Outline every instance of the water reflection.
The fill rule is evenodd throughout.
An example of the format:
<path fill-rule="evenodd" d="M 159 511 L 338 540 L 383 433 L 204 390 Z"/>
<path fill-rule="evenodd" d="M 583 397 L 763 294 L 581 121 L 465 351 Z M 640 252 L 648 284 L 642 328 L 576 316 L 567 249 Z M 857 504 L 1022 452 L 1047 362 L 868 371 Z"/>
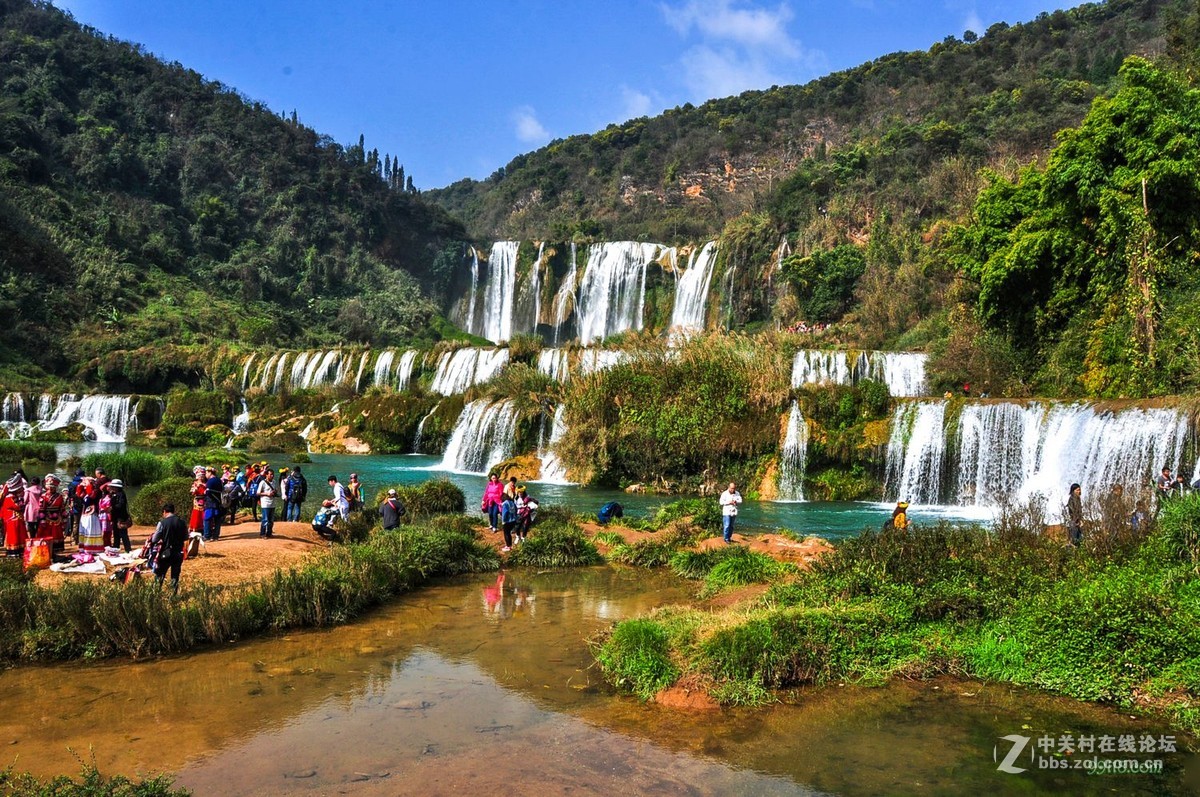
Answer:
<path fill-rule="evenodd" d="M 768 710 L 689 714 L 611 694 L 593 671 L 584 639 L 616 617 L 635 615 L 686 597 L 688 587 L 666 577 L 619 567 L 562 573 L 513 572 L 473 577 L 423 590 L 351 626 L 246 643 L 235 648 L 140 664 L 27 668 L 0 674 L 7 712 L 0 720 L 0 740 L 9 739 L 19 767 L 49 774 L 76 768 L 65 747 L 85 751 L 92 743 L 102 770 L 131 773 L 164 767 L 180 770 L 180 782 L 202 794 L 352 793 L 357 794 L 440 794 L 482 789 L 536 793 L 726 794 L 1057 793 L 1191 793 L 1194 785 L 1181 770 L 1196 757 L 1186 752 L 1168 757 L 1169 776 L 1102 778 L 1073 773 L 1000 774 L 991 756 L 997 738 L 1003 734 L 1165 732 L 1158 724 L 1135 721 L 1103 709 L 1002 687 L 967 683 L 897 684 L 886 689 L 836 687 L 799 695 L 796 704 Z"/>

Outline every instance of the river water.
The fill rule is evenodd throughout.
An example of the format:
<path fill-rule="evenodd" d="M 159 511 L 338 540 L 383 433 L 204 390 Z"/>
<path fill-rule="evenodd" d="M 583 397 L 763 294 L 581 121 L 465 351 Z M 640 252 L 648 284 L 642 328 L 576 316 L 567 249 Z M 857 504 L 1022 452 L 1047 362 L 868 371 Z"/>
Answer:
<path fill-rule="evenodd" d="M 616 620 L 688 598 L 694 586 L 661 574 L 616 566 L 561 572 L 514 572 L 463 577 L 404 597 L 349 626 L 260 639 L 218 650 L 146 662 L 25 667 L 0 673 L 5 700 L 0 735 L 17 767 L 47 775 L 79 768 L 69 749 L 95 760 L 104 773 L 178 772 L 178 783 L 202 795 L 338 794 L 649 794 L 1063 794 L 1189 794 L 1200 788 L 1200 765 L 1179 735 L 1179 753 L 1161 754 L 1167 774 L 1094 777 L 1081 771 L 1002 773 L 996 767 L 1010 746 L 1000 736 L 1171 734 L 1164 724 L 1005 686 L 946 680 L 869 689 L 846 685 L 799 693 L 789 704 L 763 709 L 692 713 L 640 702 L 609 690 L 592 667 L 585 639 Z"/>

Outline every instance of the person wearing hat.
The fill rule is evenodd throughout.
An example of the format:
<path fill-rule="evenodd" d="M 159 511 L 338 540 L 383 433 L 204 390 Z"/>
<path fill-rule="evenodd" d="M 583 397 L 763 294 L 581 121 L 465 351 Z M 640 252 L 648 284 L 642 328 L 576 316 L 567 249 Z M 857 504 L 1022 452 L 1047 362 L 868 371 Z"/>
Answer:
<path fill-rule="evenodd" d="M 77 543 L 79 535 L 79 521 L 82 513 L 83 503 L 79 490 L 85 476 L 85 470 L 81 467 L 76 469 L 74 476 L 66 489 L 66 500 L 69 512 L 66 534 Z"/>
<path fill-rule="evenodd" d="M 0 522 L 3 526 L 5 542 L 5 552 L 8 557 L 22 557 L 26 543 L 26 528 L 21 504 L 17 498 L 24 493 L 24 480 L 15 472 L 0 490 Z"/>
<path fill-rule="evenodd" d="M 123 481 L 119 479 L 112 479 L 108 484 L 109 496 L 109 509 L 112 531 L 112 543 L 114 547 L 121 546 L 127 554 L 131 551 L 129 529 L 132 525 L 132 520 L 128 508 L 128 499 L 124 491 Z"/>
<path fill-rule="evenodd" d="M 65 529 L 67 513 L 67 505 L 66 496 L 58 490 L 61 482 L 57 476 L 50 474 L 45 477 L 45 485 L 41 502 L 39 523 L 38 527 L 41 537 L 50 539 L 53 552 L 62 551 L 65 547 Z"/>
<path fill-rule="evenodd" d="M 221 478 L 217 475 L 215 467 L 208 465 L 205 469 L 206 480 L 205 485 L 204 528 L 202 536 L 205 541 L 213 541 L 219 539 L 221 528 L 222 513 L 221 498 L 223 491 L 223 484 Z"/>
<path fill-rule="evenodd" d="M 81 507 L 78 545 L 80 552 L 93 553 L 102 553 L 104 549 L 104 537 L 99 515 L 99 506 L 100 496 L 97 490 L 94 477 L 85 476 L 78 489 L 78 494 L 81 500 Z"/>
<path fill-rule="evenodd" d="M 359 481 L 357 473 L 350 473 L 349 483 L 346 486 L 347 497 L 349 502 L 350 509 L 354 511 L 362 509 L 364 502 L 363 484 Z"/>
<path fill-rule="evenodd" d="M 909 524 L 907 516 L 907 510 L 910 504 L 902 500 L 898 501 L 889 523 L 892 529 L 899 530 L 905 530 Z"/>
<path fill-rule="evenodd" d="M 40 479 L 35 476 L 27 481 L 23 511 L 27 530 L 27 538 L 31 539 L 38 537 L 38 525 L 40 517 L 40 512 L 42 493 L 42 484 Z"/>
<path fill-rule="evenodd" d="M 380 506 L 380 513 L 384 530 L 395 530 L 400 524 L 400 518 L 404 515 L 405 510 L 399 499 L 395 489 L 389 489 L 385 500 Z"/>

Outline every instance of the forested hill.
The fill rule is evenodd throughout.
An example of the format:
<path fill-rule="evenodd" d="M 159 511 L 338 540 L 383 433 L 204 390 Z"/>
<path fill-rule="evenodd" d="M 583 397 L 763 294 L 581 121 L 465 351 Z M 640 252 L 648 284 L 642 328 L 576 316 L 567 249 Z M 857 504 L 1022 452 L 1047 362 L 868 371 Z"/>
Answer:
<path fill-rule="evenodd" d="M 1024 25 L 1000 24 L 939 42 L 926 51 L 899 53 L 799 86 L 784 86 L 672 109 L 657 117 L 636 119 L 590 135 L 576 135 L 517 158 L 483 182 L 464 180 L 430 194 L 467 223 L 474 236 L 564 239 L 576 233 L 610 239 L 647 239 L 682 243 L 716 235 L 728 220 L 747 210 L 774 209 L 782 233 L 818 226 L 817 235 L 865 233 L 873 218 L 888 213 L 921 222 L 963 212 L 973 199 L 978 166 L 1030 161 L 1051 148 L 1056 131 L 1079 123 L 1094 98 L 1108 89 L 1122 61 L 1129 54 L 1155 55 L 1164 48 L 1163 33 L 1170 20 L 1182 17 L 1194 3 L 1175 0 L 1113 0 L 1045 14 Z"/>
<path fill-rule="evenodd" d="M 104 37 L 49 5 L 21 0 L 0 0 L 0 325 L 0 384 L 10 388 L 54 375 L 112 390 L 157 390 L 177 380 L 193 381 L 200 347 L 217 343 L 310 346 L 334 340 L 393 341 L 429 333 L 460 252 L 451 242 L 463 239 L 462 226 L 407 188 L 398 160 L 357 145 L 344 147 L 291 118 L 286 118 L 178 64 L 164 63 L 131 44 Z"/>

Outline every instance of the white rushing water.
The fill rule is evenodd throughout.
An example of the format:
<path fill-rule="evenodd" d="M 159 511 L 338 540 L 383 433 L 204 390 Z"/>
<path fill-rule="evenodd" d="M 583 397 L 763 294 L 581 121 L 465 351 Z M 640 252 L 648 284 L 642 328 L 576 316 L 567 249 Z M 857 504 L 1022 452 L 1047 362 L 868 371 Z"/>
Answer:
<path fill-rule="evenodd" d="M 467 403 L 460 415 L 446 448 L 440 468 L 444 470 L 482 474 L 487 472 L 490 467 L 512 457 L 515 452 L 515 441 L 518 420 L 514 402 L 508 399 L 495 402 L 483 399 Z"/>
<path fill-rule="evenodd" d="M 477 299 L 477 295 L 479 274 L 479 265 L 478 252 L 476 248 L 471 246 L 471 276 L 470 291 L 468 295 L 467 316 L 465 329 L 469 332 L 474 328 L 475 318 L 475 307 Z"/>
<path fill-rule="evenodd" d="M 623 331 L 642 329 L 647 266 L 668 252 L 666 248 L 658 244 L 627 242 L 594 243 L 589 247 L 588 260 L 579 289 L 577 313 L 579 341 L 586 345 Z"/>
<path fill-rule="evenodd" d="M 550 348 L 552 349 L 542 349 L 539 353 L 537 363 L 537 370 L 541 373 L 560 383 L 569 380 L 569 358 L 567 350 Z"/>
<path fill-rule="evenodd" d="M 587 375 L 612 368 L 624 361 L 629 355 L 622 350 L 586 349 L 579 353 L 578 370 L 581 375 Z"/>
<path fill-rule="evenodd" d="M 440 357 L 431 387 L 432 392 L 447 396 L 464 393 L 470 387 L 487 381 L 497 374 L 509 361 L 509 349 L 490 349 L 464 348 L 445 353 Z"/>
<path fill-rule="evenodd" d="M 1086 402 L 1005 402 L 967 403 L 959 416 L 955 441 L 946 440 L 945 401 L 902 403 L 895 411 L 888 451 L 887 497 L 923 503 L 945 503 L 991 509 L 1009 502 L 1024 504 L 1031 501 L 1041 505 L 1051 520 L 1059 520 L 1071 483 L 1081 484 L 1085 504 L 1095 503 L 1119 483 L 1130 496 L 1148 491 L 1157 472 L 1164 466 L 1178 473 L 1189 432 L 1186 414 L 1178 409 L 1134 406 L 1112 409 Z"/>
<path fill-rule="evenodd" d="M 671 327 L 676 330 L 688 332 L 702 332 L 705 327 L 707 302 L 717 255 L 717 242 L 711 241 L 698 251 L 693 250 L 687 269 L 677 282 L 672 316 Z"/>
<path fill-rule="evenodd" d="M 107 395 L 95 395 L 79 397 L 65 394 L 57 401 L 49 418 L 39 420 L 36 427 L 45 430 L 60 429 L 77 422 L 89 430 L 95 441 L 102 442 L 124 442 L 129 430 L 137 428 L 134 397 L 129 396 Z"/>
<path fill-rule="evenodd" d="M 907 402 L 899 404 L 894 411 L 886 461 L 885 495 L 891 500 L 902 500 L 914 504 L 937 504 L 941 502 L 941 489 L 945 450 L 944 422 L 946 401 L 929 402 Z"/>
<path fill-rule="evenodd" d="M 554 300 L 554 323 L 553 345 L 558 346 L 562 327 L 575 309 L 577 303 L 576 291 L 578 276 L 576 243 L 572 242 L 570 246 L 570 266 L 567 274 L 560 286 Z"/>
<path fill-rule="evenodd" d="M 568 478 L 566 467 L 555 452 L 554 447 L 566 433 L 567 429 L 564 419 L 565 411 L 565 404 L 559 404 L 555 411 L 551 422 L 549 436 L 540 444 L 538 453 L 541 463 L 541 472 L 538 481 L 542 483 L 564 485 L 573 483 Z"/>
<path fill-rule="evenodd" d="M 796 388 L 811 384 L 854 384 L 863 379 L 871 379 L 884 382 L 893 397 L 918 397 L 926 395 L 928 389 L 925 373 L 927 355 L 919 352 L 885 352 L 877 351 L 861 352 L 852 360 L 845 351 L 829 350 L 799 350 L 793 359 L 792 386 Z"/>
<path fill-rule="evenodd" d="M 778 486 L 778 501 L 804 501 L 803 484 L 805 473 L 808 439 L 808 427 L 797 402 L 793 401 L 780 448 Z"/>
<path fill-rule="evenodd" d="M 240 399 L 240 413 L 233 417 L 231 424 L 231 430 L 234 435 L 244 434 L 249 431 L 250 417 L 250 413 L 248 405 L 245 399 Z"/>
<path fill-rule="evenodd" d="M 468 330 L 495 343 L 508 341 L 514 332 L 513 322 L 516 288 L 516 277 L 519 241 L 500 241 L 494 243 L 489 254 L 482 312 L 477 329 Z"/>

